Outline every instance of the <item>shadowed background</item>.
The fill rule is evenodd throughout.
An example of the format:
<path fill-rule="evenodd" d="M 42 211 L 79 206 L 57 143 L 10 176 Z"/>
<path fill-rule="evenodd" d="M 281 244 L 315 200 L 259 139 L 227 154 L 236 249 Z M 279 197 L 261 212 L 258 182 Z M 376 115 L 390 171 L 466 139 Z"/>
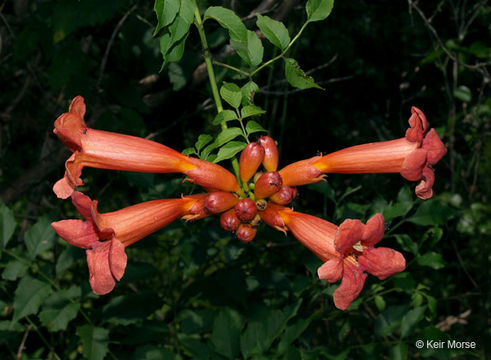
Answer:
<path fill-rule="evenodd" d="M 409 265 L 407 271 L 382 282 L 370 276 L 358 302 L 343 313 L 333 307 L 331 295 L 335 288 L 315 278 L 319 261 L 292 238 L 262 227 L 253 243 L 244 245 L 220 228 L 216 217 L 193 223 L 178 222 L 128 248 L 129 265 L 124 278 L 110 295 L 99 297 L 91 294 L 83 250 L 69 247 L 51 231 L 49 222 L 78 216 L 70 202 L 57 199 L 50 187 L 62 176 L 69 153 L 52 133 L 54 119 L 67 110 L 70 99 L 82 94 L 87 104 L 86 120 L 90 127 L 150 138 L 180 151 L 193 145 L 200 133 L 216 134 L 219 129 L 210 123 L 215 113 L 196 30 L 192 27 L 183 59 L 159 72 L 162 62 L 158 40 L 152 36 L 156 22 L 152 1 L 14 1 L 0 4 L 0 165 L 1 230 L 0 354 L 18 358 L 120 358 L 315 358 L 485 358 L 489 334 L 489 280 L 488 243 L 490 228 L 488 198 L 490 165 L 489 122 L 491 103 L 489 92 L 491 49 L 489 45 L 490 6 L 486 1 L 451 1 L 429 2 L 390 0 L 336 2 L 330 18 L 310 25 L 289 53 L 325 89 L 300 91 L 286 84 L 282 60 L 259 73 L 255 81 L 260 87 L 253 100 L 268 112 L 259 121 L 279 143 L 281 165 L 352 145 L 403 137 L 412 105 L 422 109 L 449 149 L 447 155 L 436 165 L 435 198 L 424 202 L 414 197 L 414 186 L 399 175 L 330 175 L 326 183 L 300 188 L 294 208 L 339 224 L 346 217 L 365 220 L 378 211 L 386 216 L 386 238 L 380 243 L 403 252 Z M 99 202 L 100 212 L 111 211 L 140 202 L 197 191 L 174 174 L 141 174 L 84 169 L 84 192 Z M 256 29 L 254 10 L 283 21 L 293 36 L 305 20 L 304 1 L 259 1 L 210 1 L 206 6 L 219 5 L 234 9 L 250 29 Z M 223 62 L 240 66 L 239 58 L 227 48 L 226 32 L 210 20 L 204 23 L 213 57 Z M 478 351 L 419 350 L 413 345 L 416 339 L 448 339 L 476 341 Z M 217 81 L 247 82 L 230 71 L 216 66 Z M 266 59 L 275 56 L 273 48 L 263 39 Z M 38 285 L 38 293 L 25 293 Z"/>

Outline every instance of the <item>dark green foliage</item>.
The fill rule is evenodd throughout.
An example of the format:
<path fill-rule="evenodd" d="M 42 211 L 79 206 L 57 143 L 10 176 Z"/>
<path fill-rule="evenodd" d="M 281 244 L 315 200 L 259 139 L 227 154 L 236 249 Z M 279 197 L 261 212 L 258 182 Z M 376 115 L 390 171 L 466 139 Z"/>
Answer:
<path fill-rule="evenodd" d="M 210 52 L 216 61 L 215 70 L 224 110 L 217 116 L 203 63 L 203 52 L 194 22 L 195 1 L 51 0 L 43 1 L 9 1 L 1 5 L 0 52 L 2 91 L 0 110 L 0 358 L 37 359 L 409 359 L 489 358 L 489 239 L 491 232 L 488 177 L 491 172 L 489 69 L 491 54 L 488 31 L 491 10 L 487 2 L 361 1 L 309 0 L 288 8 L 285 0 L 257 16 L 249 14 L 261 1 L 199 1 Z M 90 289 L 84 250 L 70 246 L 54 234 L 50 221 L 80 217 L 70 202 L 57 199 L 50 187 L 62 176 L 69 153 L 52 133 L 53 123 L 75 95 L 83 95 L 89 108 L 85 119 L 90 127 L 145 137 L 230 168 L 229 161 L 251 141 L 268 132 L 279 143 L 281 167 L 292 162 L 352 145 L 403 137 L 412 105 L 420 107 L 448 147 L 448 155 L 436 165 L 435 198 L 424 201 L 415 198 L 413 185 L 398 175 L 329 175 L 328 181 L 300 188 L 294 208 L 339 224 L 347 217 L 366 220 L 379 211 L 386 219 L 386 234 L 380 245 L 401 250 L 407 261 L 407 270 L 382 281 L 370 275 L 360 296 L 344 313 L 334 307 L 331 296 L 338 285 L 318 280 L 316 272 L 321 262 L 293 238 L 262 225 L 254 242 L 245 245 L 219 227 L 217 217 L 187 223 L 181 220 L 127 248 L 129 262 L 124 276 L 111 294 L 96 297 Z M 83 191 L 99 201 L 100 212 L 113 211 L 135 203 L 199 192 L 175 174 L 143 174 L 87 169 L 83 171 Z M 475 341 L 477 349 L 417 349 L 415 341 Z"/>

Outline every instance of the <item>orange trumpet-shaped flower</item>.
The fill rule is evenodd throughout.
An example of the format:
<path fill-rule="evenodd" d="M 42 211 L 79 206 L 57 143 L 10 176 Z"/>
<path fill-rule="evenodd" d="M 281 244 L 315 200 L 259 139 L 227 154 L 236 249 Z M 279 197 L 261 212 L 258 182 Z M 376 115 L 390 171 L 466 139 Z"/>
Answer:
<path fill-rule="evenodd" d="M 73 99 L 68 112 L 61 115 L 55 122 L 54 132 L 59 138 L 73 153 L 65 164 L 66 169 L 65 176 L 54 185 L 53 190 L 59 198 L 68 198 L 74 190 L 75 186 L 84 185 L 80 178 L 82 169 L 87 166 L 101 169 L 120 170 L 159 173 L 182 172 L 197 168 L 188 157 L 170 148 L 156 142 L 138 137 L 97 130 L 87 128 L 83 118 L 85 114 L 85 105 L 84 100 L 80 95 Z"/>
<path fill-rule="evenodd" d="M 86 249 L 87 261 L 89 269 L 89 281 L 94 292 L 99 295 L 107 294 L 114 288 L 115 282 L 120 280 L 124 273 L 126 267 L 127 259 L 125 248 L 152 233 L 164 227 L 173 221 L 186 214 L 201 197 L 196 195 L 177 199 L 154 200 L 135 205 L 116 211 L 102 214 L 97 211 L 97 201 L 92 201 L 87 195 L 74 191 L 71 196 L 74 205 L 86 221 L 72 219 L 53 222 L 52 226 L 58 234 L 62 238 L 70 244 L 81 248 Z"/>
<path fill-rule="evenodd" d="M 434 173 L 432 166 L 438 162 L 445 154 L 447 150 L 433 128 L 428 131 L 428 123 L 422 111 L 413 106 L 411 116 L 409 120 L 410 127 L 406 132 L 406 136 L 400 139 L 359 145 L 347 148 L 321 157 L 319 156 L 289 165 L 280 171 L 284 184 L 292 186 L 310 183 L 319 181 L 319 173 L 342 173 L 346 174 L 365 173 L 399 173 L 405 178 L 411 181 L 420 181 L 416 187 L 416 195 L 423 199 L 431 198 L 433 194 Z"/>
<path fill-rule="evenodd" d="M 263 219 L 281 230 L 285 226 L 294 236 L 325 263 L 318 269 L 318 278 L 333 282 L 342 280 L 341 284 L 334 293 L 334 302 L 336 307 L 342 310 L 346 309 L 362 290 L 366 277 L 365 271 L 377 277 L 382 280 L 405 269 L 405 260 L 401 253 L 389 248 L 373 248 L 382 239 L 384 232 L 384 220 L 382 214 L 376 214 L 365 225 L 358 220 L 347 219 L 339 227 L 325 220 L 306 214 L 296 212 L 291 209 L 276 205 L 272 207 L 268 206 L 269 212 Z"/>

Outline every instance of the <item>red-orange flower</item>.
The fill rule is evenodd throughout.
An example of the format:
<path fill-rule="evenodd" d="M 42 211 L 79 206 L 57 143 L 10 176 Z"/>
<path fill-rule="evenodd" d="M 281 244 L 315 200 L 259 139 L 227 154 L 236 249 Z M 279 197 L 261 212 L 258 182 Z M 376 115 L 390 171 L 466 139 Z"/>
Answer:
<path fill-rule="evenodd" d="M 65 164 L 66 169 L 65 176 L 54 185 L 53 190 L 59 198 L 68 198 L 72 193 L 75 186 L 84 185 L 80 178 L 82 169 L 85 166 L 103 169 L 121 170 L 158 173 L 183 172 L 193 169 L 197 167 L 184 155 L 170 148 L 156 142 L 138 137 L 97 130 L 88 128 L 83 119 L 85 112 L 85 105 L 84 100 L 80 95 L 73 99 L 68 112 L 61 115 L 55 122 L 54 132 L 59 138 L 73 153 Z"/>
<path fill-rule="evenodd" d="M 318 156 L 292 164 L 279 171 L 285 185 L 294 186 L 317 182 L 321 173 L 342 173 L 346 174 L 375 173 L 399 173 L 410 181 L 420 181 L 416 187 L 416 195 L 423 199 L 431 198 L 433 194 L 434 173 L 432 166 L 438 162 L 446 153 L 446 148 L 436 133 L 434 129 L 428 130 L 428 123 L 422 111 L 413 106 L 411 116 L 409 120 L 410 127 L 407 131 L 405 137 L 400 139 L 381 142 L 364 144 L 351 147 L 323 156 Z"/>
<path fill-rule="evenodd" d="M 229 171 L 217 164 L 195 158 L 188 157 L 187 159 L 196 167 L 192 169 L 184 171 L 183 172 L 188 178 L 187 180 L 203 187 L 207 189 L 207 191 L 214 191 L 218 190 L 230 192 L 239 192 L 240 187 L 236 177 Z"/>
<path fill-rule="evenodd" d="M 270 209 L 269 213 L 262 219 L 281 230 L 285 226 L 294 236 L 325 263 L 318 269 L 318 275 L 320 279 L 324 279 L 330 282 L 335 282 L 342 279 L 341 284 L 334 293 L 334 302 L 336 307 L 342 310 L 346 309 L 362 290 L 366 277 L 365 271 L 377 277 L 382 280 L 405 269 L 405 260 L 401 253 L 389 248 L 380 247 L 375 249 L 374 245 L 382 239 L 384 232 L 384 220 L 382 214 L 377 214 L 368 221 L 365 226 L 360 220 L 347 219 L 339 227 L 325 220 L 276 205 Z"/>
<path fill-rule="evenodd" d="M 53 222 L 52 226 L 58 234 L 62 238 L 72 245 L 86 249 L 87 261 L 90 275 L 89 280 L 94 293 L 101 295 L 106 294 L 114 288 L 116 280 L 119 281 L 123 275 L 126 267 L 127 259 L 124 248 L 164 227 L 173 221 L 188 213 L 195 203 L 202 199 L 201 195 L 197 195 L 176 199 L 154 200 L 135 205 L 116 211 L 102 214 L 97 211 L 97 201 L 92 201 L 87 195 L 74 191 L 71 196 L 74 205 L 86 221 L 72 219 Z"/>

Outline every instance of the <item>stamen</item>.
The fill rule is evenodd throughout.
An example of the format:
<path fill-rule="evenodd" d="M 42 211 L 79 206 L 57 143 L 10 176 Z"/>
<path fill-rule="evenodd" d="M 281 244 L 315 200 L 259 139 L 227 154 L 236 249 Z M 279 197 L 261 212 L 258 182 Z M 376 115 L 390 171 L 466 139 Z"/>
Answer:
<path fill-rule="evenodd" d="M 361 240 L 359 241 L 351 247 L 354 247 L 352 248 L 359 252 L 363 252 L 363 246 L 361 244 Z"/>

